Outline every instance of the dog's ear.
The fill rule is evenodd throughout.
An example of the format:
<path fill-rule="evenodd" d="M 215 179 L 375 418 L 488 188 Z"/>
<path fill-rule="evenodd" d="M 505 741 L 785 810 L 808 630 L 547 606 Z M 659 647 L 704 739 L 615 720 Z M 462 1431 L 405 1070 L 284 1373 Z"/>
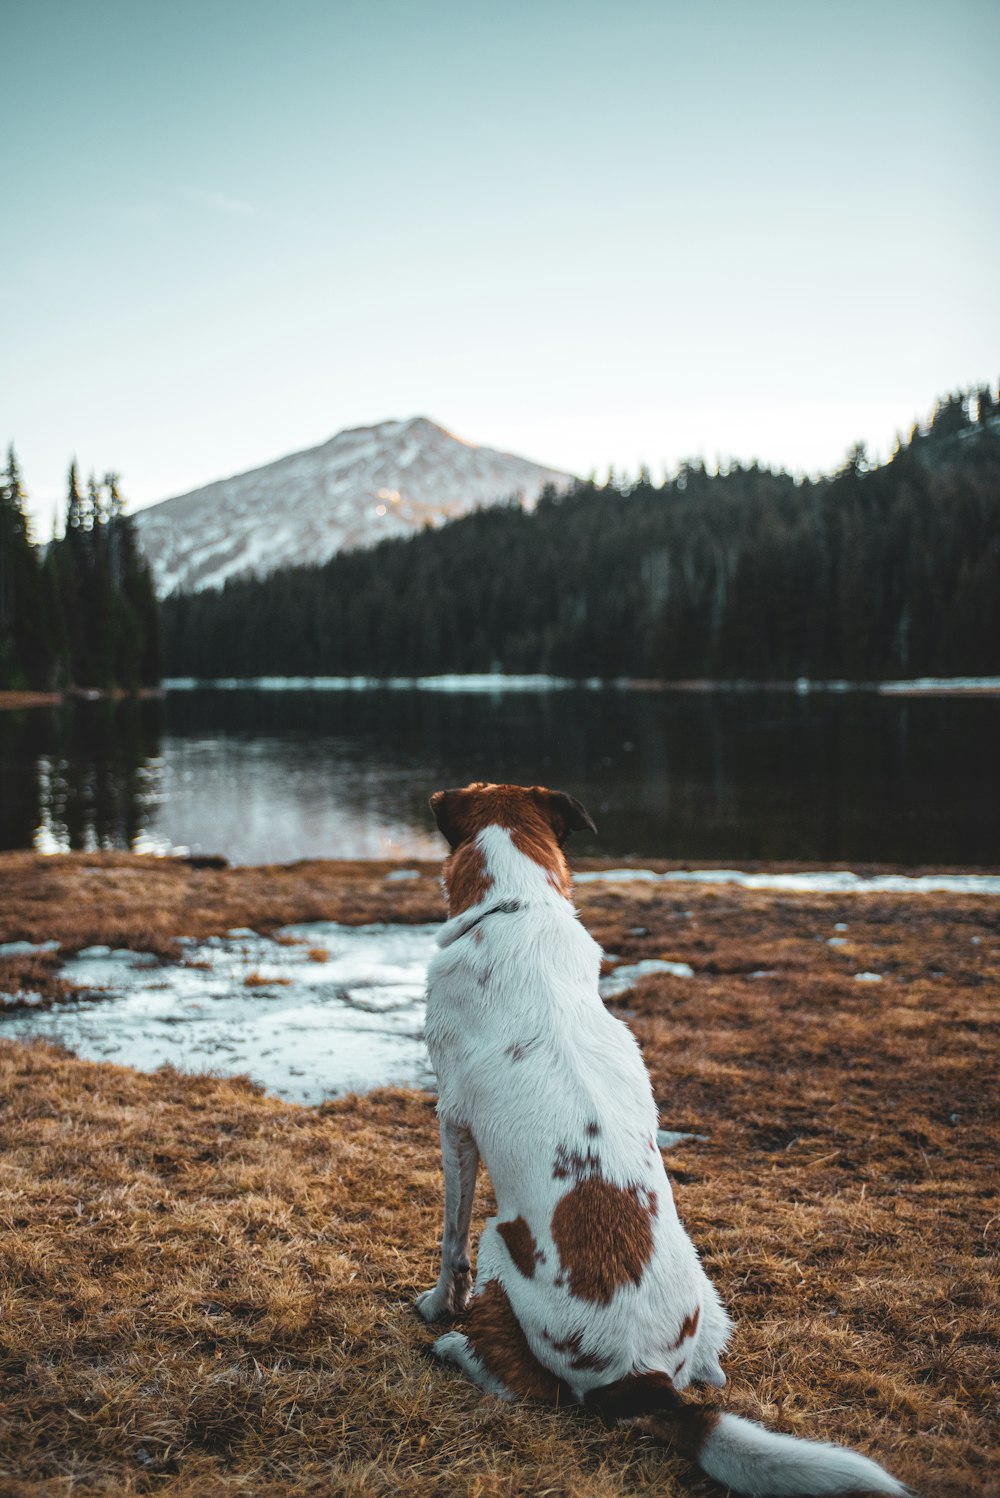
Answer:
<path fill-rule="evenodd" d="M 592 819 L 581 802 L 567 793 L 554 791 L 545 792 L 547 813 L 556 833 L 560 846 L 564 845 L 572 832 L 587 830 L 596 835 L 597 829 Z"/>
<path fill-rule="evenodd" d="M 455 789 L 437 791 L 430 797 L 429 804 L 439 829 L 448 842 L 453 850 L 462 839 L 461 827 L 457 816 L 459 791 Z"/>

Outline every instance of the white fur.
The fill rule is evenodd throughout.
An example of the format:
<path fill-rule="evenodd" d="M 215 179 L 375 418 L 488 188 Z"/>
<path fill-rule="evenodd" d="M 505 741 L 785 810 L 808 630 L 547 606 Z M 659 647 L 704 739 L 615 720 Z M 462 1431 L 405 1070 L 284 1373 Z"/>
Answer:
<path fill-rule="evenodd" d="M 578 1399 L 635 1371 L 664 1371 L 679 1391 L 694 1379 L 724 1385 L 720 1360 L 730 1332 L 730 1321 L 678 1217 L 656 1140 L 658 1116 L 639 1046 L 628 1028 L 605 1009 L 597 992 L 601 951 L 541 867 L 516 849 L 507 830 L 491 825 L 477 835 L 492 883 L 483 902 L 446 922 L 429 969 L 426 1039 L 437 1076 L 446 1191 L 441 1273 L 437 1285 L 418 1299 L 418 1308 L 428 1322 L 462 1309 L 467 1297 L 468 1235 L 478 1157 L 488 1166 L 499 1214 L 486 1223 L 478 1247 L 477 1291 L 493 1279 L 501 1282 L 535 1357 L 568 1385 Z M 559 1150 L 600 1155 L 599 1175 L 611 1184 L 655 1194 L 657 1209 L 651 1220 L 654 1250 L 638 1284 L 620 1286 L 607 1305 L 576 1298 L 565 1281 L 550 1228 L 554 1208 L 575 1181 L 553 1173 Z M 905 1490 L 863 1457 L 776 1436 L 726 1415 L 705 1446 L 707 1470 L 745 1493 L 837 1492 L 860 1486 L 901 1495 Z M 529 1278 L 513 1262 L 496 1224 L 524 1218 L 543 1257 Z M 497 1384 L 458 1332 L 439 1339 L 437 1351 L 495 1393 Z M 574 1352 L 553 1346 L 577 1335 L 589 1355 L 608 1360 L 601 1370 L 573 1368 Z M 697 1331 L 681 1340 L 681 1328 L 697 1306 Z M 774 1486 L 787 1468 L 794 1485 Z M 842 1486 L 821 1486 L 826 1471 Z"/>
<path fill-rule="evenodd" d="M 698 1454 L 699 1464 L 711 1477 L 741 1493 L 766 1498 L 794 1498 L 798 1495 L 832 1495 L 861 1490 L 905 1497 L 909 1491 L 874 1462 L 856 1452 L 825 1443 L 807 1441 L 771 1431 L 734 1415 L 724 1414 Z"/>

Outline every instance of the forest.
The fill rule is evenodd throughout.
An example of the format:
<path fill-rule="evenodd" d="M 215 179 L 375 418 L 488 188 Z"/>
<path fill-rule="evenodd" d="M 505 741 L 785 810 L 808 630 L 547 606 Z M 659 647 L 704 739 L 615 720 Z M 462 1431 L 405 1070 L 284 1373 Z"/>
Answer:
<path fill-rule="evenodd" d="M 878 466 L 857 446 L 837 473 L 813 481 L 739 462 L 710 471 L 700 462 L 689 463 L 658 485 L 643 471 L 634 482 L 582 480 L 564 495 L 548 491 L 530 514 L 516 503 L 480 510 L 445 527 L 259 579 L 233 579 L 219 590 L 169 597 L 161 606 L 166 673 L 200 678 L 268 675 L 405 676 L 467 672 L 544 672 L 578 678 L 875 680 L 909 675 L 1000 675 L 1000 398 L 986 386 L 951 395 Z"/>
<path fill-rule="evenodd" d="M 12 446 L 0 479 L 0 689 L 131 691 L 160 682 L 160 651 L 158 607 L 148 566 L 140 551 L 132 518 L 125 513 L 118 475 L 109 472 L 100 482 L 93 475 L 82 489 L 75 462 L 69 471 L 64 534 L 54 538 L 44 549 L 34 544 L 25 508 L 25 491 L 19 465 Z"/>

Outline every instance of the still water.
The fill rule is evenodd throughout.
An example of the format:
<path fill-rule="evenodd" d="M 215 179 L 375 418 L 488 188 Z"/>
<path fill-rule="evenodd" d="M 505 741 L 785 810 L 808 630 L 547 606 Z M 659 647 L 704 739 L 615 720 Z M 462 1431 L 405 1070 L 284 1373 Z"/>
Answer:
<path fill-rule="evenodd" d="M 425 805 L 431 790 L 476 779 L 539 782 L 568 790 L 585 802 L 598 824 L 599 838 L 573 841 L 577 852 L 740 864 L 751 860 L 980 866 L 1000 862 L 1000 698 L 892 698 L 871 693 L 655 692 L 616 689 L 531 691 L 321 690 L 205 689 L 171 691 L 162 702 L 89 704 L 0 714 L 0 847 L 58 849 L 109 847 L 220 853 L 239 864 L 304 858 L 439 857 L 443 848 Z"/>

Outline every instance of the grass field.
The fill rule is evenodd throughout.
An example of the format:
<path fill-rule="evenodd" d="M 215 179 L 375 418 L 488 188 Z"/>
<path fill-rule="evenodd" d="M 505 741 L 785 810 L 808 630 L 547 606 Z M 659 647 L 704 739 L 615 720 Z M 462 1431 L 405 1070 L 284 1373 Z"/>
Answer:
<path fill-rule="evenodd" d="M 501 1404 L 434 1365 L 411 1299 L 434 1279 L 441 1193 L 432 1098 L 388 1092 L 307 1109 L 267 1097 L 247 1081 L 153 1074 L 79 1061 L 50 1047 L 4 1043 L 0 1024 L 0 1494 L 7 1495 L 131 1494 L 444 1495 L 718 1495 L 682 1458 L 635 1430 L 606 1431 L 569 1412 Z M 667 1154 L 681 1213 L 736 1319 L 725 1405 L 793 1433 L 857 1444 L 929 1498 L 984 1498 L 999 1493 L 996 1384 L 998 1191 L 996 1061 L 1000 902 L 985 896 L 777 895 L 722 888 L 594 883 L 579 889 L 582 916 L 607 949 L 631 961 L 656 955 L 690 963 L 696 978 L 651 977 L 614 1005 L 635 1029 L 649 1064 L 664 1126 L 706 1135 Z M 273 870 L 221 870 L 113 854 L 46 859 L 0 855 L 0 940 L 58 938 L 71 948 L 99 941 L 146 948 L 172 959 L 171 937 L 306 920 L 435 920 L 442 910 L 433 867 L 408 881 L 386 881 L 389 866 L 320 864 Z M 46 984 L 53 1003 L 63 997 L 51 962 L 11 957 L 0 974 L 0 991 Z M 491 1207 L 484 1183 L 476 1218 Z"/>

